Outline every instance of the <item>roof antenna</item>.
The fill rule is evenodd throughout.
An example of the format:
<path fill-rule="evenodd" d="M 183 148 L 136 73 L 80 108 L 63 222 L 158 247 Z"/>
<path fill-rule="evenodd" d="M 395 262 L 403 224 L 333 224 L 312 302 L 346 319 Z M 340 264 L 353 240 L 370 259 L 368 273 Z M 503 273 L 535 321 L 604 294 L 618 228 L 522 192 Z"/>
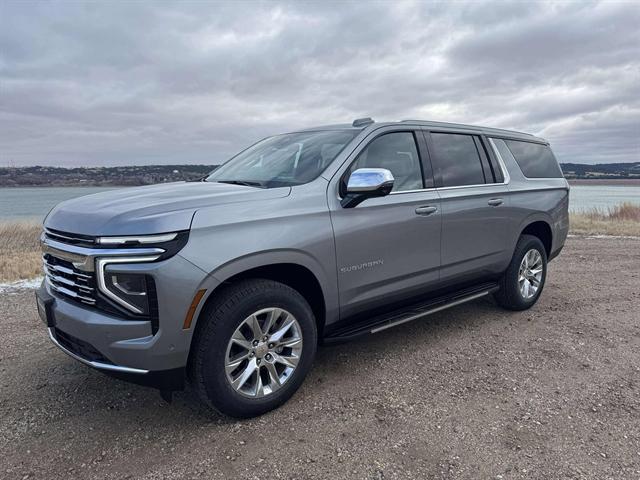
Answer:
<path fill-rule="evenodd" d="M 369 117 L 365 117 L 367 118 L 360 118 L 353 121 L 352 124 L 353 127 L 361 127 L 375 123 L 373 119 Z"/>

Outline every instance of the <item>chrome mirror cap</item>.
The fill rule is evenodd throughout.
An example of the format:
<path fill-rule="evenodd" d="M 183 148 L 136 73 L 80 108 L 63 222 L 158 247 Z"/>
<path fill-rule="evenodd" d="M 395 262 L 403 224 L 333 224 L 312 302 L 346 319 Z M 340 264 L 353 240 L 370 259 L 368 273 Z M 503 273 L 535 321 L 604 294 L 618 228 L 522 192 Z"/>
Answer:
<path fill-rule="evenodd" d="M 394 180 L 392 173 L 388 169 L 380 168 L 359 168 L 350 175 L 347 186 L 347 193 L 360 193 L 375 192 L 386 187 L 390 190 L 393 186 Z"/>

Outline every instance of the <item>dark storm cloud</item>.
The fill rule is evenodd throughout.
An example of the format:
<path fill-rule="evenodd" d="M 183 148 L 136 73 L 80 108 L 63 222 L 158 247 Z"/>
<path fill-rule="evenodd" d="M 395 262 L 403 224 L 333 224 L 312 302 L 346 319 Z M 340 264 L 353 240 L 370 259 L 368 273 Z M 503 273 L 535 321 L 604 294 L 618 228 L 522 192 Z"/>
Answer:
<path fill-rule="evenodd" d="M 217 163 L 247 144 L 269 134 L 315 124 L 343 122 L 368 114 L 379 120 L 418 118 L 482 124 L 526 131 L 546 136 L 554 145 L 562 162 L 640 161 L 640 8 L 637 3 L 503 3 L 337 2 L 191 3 L 147 2 L 73 3 L 5 1 L 0 6 L 0 164 L 58 164 Z"/>

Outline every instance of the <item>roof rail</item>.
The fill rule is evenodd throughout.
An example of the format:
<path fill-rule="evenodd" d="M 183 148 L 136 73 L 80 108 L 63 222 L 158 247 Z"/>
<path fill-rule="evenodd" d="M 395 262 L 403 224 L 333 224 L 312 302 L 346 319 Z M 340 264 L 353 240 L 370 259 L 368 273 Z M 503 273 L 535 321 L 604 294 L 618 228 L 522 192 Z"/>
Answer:
<path fill-rule="evenodd" d="M 369 117 L 368 117 L 356 119 L 352 122 L 352 126 L 355 127 L 360 127 L 372 124 L 375 123 L 373 119 Z"/>
<path fill-rule="evenodd" d="M 430 121 L 411 119 L 401 120 L 401 123 L 413 123 L 420 124 L 428 126 L 433 126 L 454 127 L 472 129 L 483 130 L 497 132 L 503 132 L 511 134 L 518 134 L 532 137 L 536 137 L 529 133 L 512 130 L 490 127 L 486 127 L 473 125 L 452 123 L 448 122 L 442 122 Z"/>

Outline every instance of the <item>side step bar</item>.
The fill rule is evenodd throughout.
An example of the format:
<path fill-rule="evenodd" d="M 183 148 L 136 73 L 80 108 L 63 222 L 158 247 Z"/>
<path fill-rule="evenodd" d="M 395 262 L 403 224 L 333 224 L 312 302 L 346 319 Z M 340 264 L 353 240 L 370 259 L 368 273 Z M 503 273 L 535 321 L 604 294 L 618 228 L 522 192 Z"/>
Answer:
<path fill-rule="evenodd" d="M 379 327 L 373 328 L 370 333 L 376 333 L 411 321 L 432 314 L 476 299 L 487 295 L 492 292 L 486 290 L 475 294 L 470 295 L 434 308 L 425 310 L 419 313 L 393 321 Z"/>
<path fill-rule="evenodd" d="M 476 287 L 445 296 L 436 298 L 428 301 L 407 306 L 393 312 L 373 317 L 366 322 L 362 322 L 339 329 L 324 338 L 324 343 L 336 343 L 350 340 L 363 335 L 376 333 L 426 316 L 485 296 L 498 290 L 498 285 L 494 283 L 487 283 Z"/>

